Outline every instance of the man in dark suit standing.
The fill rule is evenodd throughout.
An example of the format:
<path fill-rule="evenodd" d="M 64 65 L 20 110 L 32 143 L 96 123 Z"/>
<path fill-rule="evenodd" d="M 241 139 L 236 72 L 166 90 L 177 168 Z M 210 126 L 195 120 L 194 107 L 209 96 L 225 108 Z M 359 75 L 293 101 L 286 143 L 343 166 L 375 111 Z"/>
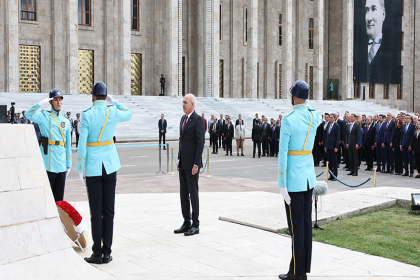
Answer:
<path fill-rule="evenodd" d="M 373 169 L 373 156 L 375 141 L 375 127 L 372 123 L 372 118 L 370 115 L 366 120 L 365 128 L 364 129 L 364 133 L 363 144 L 365 148 L 365 154 L 366 162 L 367 166 L 366 171 L 372 171 Z"/>
<path fill-rule="evenodd" d="M 226 156 L 228 156 L 230 150 L 230 154 L 232 157 L 232 141 L 234 137 L 234 128 L 230 118 L 228 118 L 228 122 L 225 127 L 224 136 L 226 148 Z"/>
<path fill-rule="evenodd" d="M 327 153 L 325 147 L 326 143 L 327 129 L 328 128 L 330 124 L 329 119 L 329 113 L 325 113 L 324 116 L 324 121 L 322 122 L 323 130 L 323 141 L 322 139 L 324 155 L 323 156 L 323 163 L 322 167 L 324 167 L 326 166 L 327 156 L 328 158 Z"/>
<path fill-rule="evenodd" d="M 411 121 L 411 116 L 407 114 L 405 118 L 405 124 L 403 125 L 402 132 L 400 147 L 400 148 L 403 153 L 404 164 L 405 172 L 402 176 L 408 176 L 413 177 L 414 171 L 413 157 L 412 150 L 413 145 L 414 133 L 416 129 L 416 127 Z M 408 166 L 410 163 L 410 175 L 408 172 Z"/>
<path fill-rule="evenodd" d="M 218 120 L 219 126 L 219 148 L 221 148 L 222 144 L 224 149 L 225 149 L 225 142 L 223 134 L 224 132 L 224 128 L 226 123 L 224 117 L 223 119 L 223 114 L 220 114 L 220 119 Z M 216 143 L 217 145 L 217 142 Z"/>
<path fill-rule="evenodd" d="M 265 157 L 267 153 L 268 156 L 268 150 L 269 132 L 269 125 L 267 124 L 267 120 L 265 117 L 263 120 L 262 128 L 261 126 L 262 134 L 262 154 L 263 152 L 262 156 Z"/>
<path fill-rule="evenodd" d="M 345 143 L 349 153 L 350 172 L 346 175 L 358 176 L 358 151 L 360 140 L 360 128 L 359 124 L 355 122 L 356 116 L 355 114 L 351 114 L 350 117 L 350 121 L 348 125 L 348 129 Z"/>
<path fill-rule="evenodd" d="M 239 114 L 238 117 L 237 121 L 236 119 L 235 127 L 235 129 L 238 124 L 239 126 L 239 124 L 240 119 L 242 121 L 242 125 L 244 125 L 244 122 L 242 118 L 241 119 L 241 114 Z"/>
<path fill-rule="evenodd" d="M 348 113 L 346 112 L 342 121 L 340 124 L 340 148 L 342 152 L 343 161 L 340 163 L 345 163 L 345 169 L 349 168 L 349 163 L 348 165 L 349 159 L 348 150 L 346 149 L 345 144 L 345 138 L 347 131 L 347 127 L 348 123 L 347 119 L 348 117 Z"/>
<path fill-rule="evenodd" d="M 198 188 L 199 170 L 202 166 L 202 156 L 204 145 L 204 135 L 203 120 L 195 111 L 195 96 L 192 94 L 187 94 L 183 99 L 183 110 L 185 114 L 181 119 L 180 124 L 180 133 L 177 171 L 179 171 L 181 205 L 182 213 L 184 220 L 183 225 L 178 229 L 174 230 L 174 233 L 184 233 L 185 236 L 190 236 L 199 233 L 199 205 Z M 192 216 L 190 210 L 190 200 L 192 208 Z"/>
<path fill-rule="evenodd" d="M 161 141 L 163 137 L 163 144 L 165 144 L 165 138 L 167 125 L 167 121 L 164 118 L 164 114 L 161 114 L 161 118 L 158 123 L 159 131 L 159 145 L 161 145 Z M 166 150 L 166 148 L 164 145 L 163 150 Z"/>
<path fill-rule="evenodd" d="M 254 125 L 252 131 L 252 138 L 251 136 L 253 143 L 253 158 L 255 158 L 256 146 L 258 147 L 258 158 L 260 158 L 261 154 L 261 143 L 262 133 L 261 128 L 256 120 L 255 122 L 254 120 Z"/>
<path fill-rule="evenodd" d="M 377 160 L 377 170 L 381 172 L 386 172 L 380 167 L 384 168 L 384 161 L 383 159 L 384 155 L 382 150 L 383 128 L 382 124 L 383 122 L 382 115 L 378 115 L 377 120 L 377 122 L 375 128 L 375 134 L 376 132 L 375 139 L 376 156 Z"/>
<path fill-rule="evenodd" d="M 341 127 L 342 128 L 344 124 L 342 120 L 339 117 L 339 112 L 336 112 L 335 117 L 335 121 L 339 126 L 341 131 Z M 337 160 L 337 166 L 339 169 L 340 164 L 342 160 L 342 150 L 340 146 L 339 147 L 337 154 L 338 159 Z M 341 133 L 340 136 L 341 137 L 342 137 Z"/>
<path fill-rule="evenodd" d="M 213 122 L 209 128 L 210 134 L 211 132 L 210 137 L 212 138 L 212 142 L 217 144 L 214 144 L 213 146 L 213 150 L 212 154 L 218 154 L 218 148 L 217 141 L 219 134 L 219 132 L 220 128 L 216 117 L 214 117 Z"/>
<path fill-rule="evenodd" d="M 272 133 L 271 140 L 272 145 L 271 143 L 272 148 L 271 151 L 271 156 L 273 156 L 278 157 L 279 149 L 279 141 L 280 137 L 281 125 L 280 119 L 278 119 L 276 124 Z"/>
<path fill-rule="evenodd" d="M 324 131 L 322 123 L 318 126 L 314 142 L 313 154 L 314 162 L 314 166 L 317 167 L 319 166 L 320 158 L 321 160 L 322 147 L 323 135 L 323 131 Z"/>
<path fill-rule="evenodd" d="M 335 121 L 335 115 L 330 113 L 329 118 L 329 124 L 325 132 L 325 137 L 324 135 L 325 142 L 324 146 L 325 148 L 324 150 L 327 154 L 327 159 L 329 162 L 329 169 L 336 177 L 338 176 L 337 159 L 338 159 L 337 154 L 339 146 L 340 138 L 340 127 Z M 329 180 L 335 181 L 335 177 L 329 176 Z"/>
<path fill-rule="evenodd" d="M 385 154 L 385 158 L 387 167 L 385 172 L 388 173 L 393 174 L 394 172 L 394 154 L 392 150 L 393 146 L 392 145 L 394 137 L 395 129 L 395 121 L 392 120 L 392 115 L 389 111 L 387 114 L 387 120 L 385 124 L 384 122 L 382 145 L 383 150 Z"/>

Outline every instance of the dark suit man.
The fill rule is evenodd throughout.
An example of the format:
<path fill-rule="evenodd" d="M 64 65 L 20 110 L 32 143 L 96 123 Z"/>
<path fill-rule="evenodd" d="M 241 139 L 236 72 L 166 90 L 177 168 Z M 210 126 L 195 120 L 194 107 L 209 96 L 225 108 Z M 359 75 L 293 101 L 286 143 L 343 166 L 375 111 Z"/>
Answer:
<path fill-rule="evenodd" d="M 392 120 L 392 114 L 388 112 L 387 117 L 387 121 L 383 124 L 384 126 L 383 130 L 382 147 L 384 150 L 386 163 L 387 167 L 386 169 L 386 173 L 390 173 L 393 174 L 394 170 L 394 153 L 392 150 L 393 146 L 393 142 L 395 130 L 395 121 Z"/>
<path fill-rule="evenodd" d="M 338 170 L 337 165 L 338 167 L 337 158 L 338 160 L 337 154 L 339 146 L 340 138 L 340 127 L 335 121 L 335 115 L 331 113 L 329 118 L 330 122 L 325 132 L 324 140 L 325 142 L 324 147 L 325 145 L 325 151 L 327 154 L 327 159 L 329 162 L 329 168 L 333 174 L 337 177 L 338 175 Z M 329 180 L 336 180 L 331 176 L 330 176 Z"/>
<path fill-rule="evenodd" d="M 161 143 L 162 137 L 163 139 L 163 144 L 165 144 L 165 138 L 167 125 L 167 121 L 164 118 L 164 114 L 161 114 L 161 118 L 158 123 L 159 131 L 159 146 Z M 166 148 L 164 145 L 163 150 L 166 150 Z"/>
<path fill-rule="evenodd" d="M 242 125 L 244 125 L 244 122 L 242 118 L 241 119 L 241 114 L 239 114 L 237 121 L 236 119 L 235 127 L 235 129 L 238 124 L 239 126 L 239 121 L 241 120 L 242 121 Z"/>
<path fill-rule="evenodd" d="M 226 149 L 226 157 L 228 154 L 230 150 L 230 154 L 232 157 L 232 141 L 234 137 L 234 127 L 232 123 L 230 118 L 228 118 L 228 122 L 225 126 L 224 134 Z"/>
<path fill-rule="evenodd" d="M 384 155 L 382 147 L 383 131 L 382 115 L 379 115 L 378 118 L 378 122 L 376 123 L 375 130 L 376 135 L 375 136 L 376 160 L 377 158 L 377 169 L 380 171 L 382 171 L 381 166 L 383 169 L 384 163 Z"/>
<path fill-rule="evenodd" d="M 274 130 L 271 137 L 272 148 L 271 151 L 272 154 L 270 155 L 273 156 L 278 157 L 279 149 L 279 143 L 281 127 L 280 119 L 278 119 L 276 125 L 274 126 Z"/>
<path fill-rule="evenodd" d="M 341 146 L 340 144 L 337 154 L 337 158 L 338 157 L 337 162 L 338 168 L 342 160 L 342 151 Z M 340 133 L 341 131 L 341 129 L 344 125 L 343 120 L 339 119 L 339 114 L 337 111 L 336 115 L 335 120 L 337 124 L 338 124 L 340 128 Z M 341 133 L 340 136 L 341 137 L 342 137 Z M 341 139 L 340 140 L 341 142 Z"/>
<path fill-rule="evenodd" d="M 413 145 L 414 133 L 416 129 L 416 126 L 411 122 L 411 118 L 408 114 L 405 118 L 405 123 L 402 128 L 402 134 L 400 144 L 400 148 L 403 153 L 404 164 L 405 172 L 402 176 L 408 176 L 413 177 L 414 171 L 413 157 L 412 150 Z M 408 166 L 410 163 L 410 175 L 408 172 Z"/>
<path fill-rule="evenodd" d="M 319 166 L 319 163 L 321 159 L 322 148 L 323 134 L 324 131 L 322 123 L 318 126 L 314 142 L 313 155 L 314 161 L 314 165 L 315 167 Z"/>
<path fill-rule="evenodd" d="M 347 125 L 348 123 L 346 119 L 343 119 L 340 124 L 340 146 L 341 152 L 342 150 L 343 161 L 345 164 L 345 168 L 348 168 L 349 166 L 348 161 L 349 163 L 349 156 L 348 151 L 345 146 L 345 138 L 347 131 Z M 346 114 L 345 117 L 347 116 Z"/>
<path fill-rule="evenodd" d="M 355 113 L 350 116 L 350 122 L 348 125 L 348 129 L 345 143 L 349 153 L 350 173 L 346 174 L 356 176 L 358 175 L 358 151 L 360 140 L 360 128 L 359 124 L 355 122 L 356 117 Z"/>
<path fill-rule="evenodd" d="M 187 94 L 183 99 L 183 110 L 185 114 L 181 119 L 180 124 L 180 133 L 177 171 L 179 171 L 181 205 L 184 222 L 181 227 L 173 232 L 176 233 L 182 233 L 186 236 L 194 235 L 199 233 L 199 205 L 198 188 L 199 170 L 202 166 L 202 154 L 204 146 L 204 127 L 202 118 L 194 111 L 195 97 L 193 94 Z M 190 210 L 190 202 L 191 200 L 192 212 L 192 216 Z"/>
<path fill-rule="evenodd" d="M 264 119 L 263 124 L 261 128 L 262 134 L 262 154 L 263 152 L 262 156 L 265 157 L 267 153 L 268 156 L 268 151 L 269 133 L 270 128 L 269 126 L 266 119 Z"/>
<path fill-rule="evenodd" d="M 327 129 L 330 124 L 329 119 L 329 114 L 327 113 L 325 113 L 324 117 L 324 121 L 322 122 L 323 130 L 323 149 L 324 153 L 323 158 L 323 163 L 322 167 L 325 167 L 326 165 L 327 157 L 327 153 L 325 148 L 327 132 Z"/>
<path fill-rule="evenodd" d="M 375 127 L 372 123 L 372 118 L 368 117 L 366 121 L 366 124 L 364 130 L 363 146 L 365 147 L 365 154 L 366 162 L 367 166 L 366 171 L 372 171 L 373 169 L 373 155 L 375 142 L 375 138 L 376 134 L 375 131 Z"/>
<path fill-rule="evenodd" d="M 218 149 L 217 140 L 219 135 L 220 127 L 217 121 L 217 118 L 215 117 L 214 116 L 213 123 L 211 123 L 209 127 L 210 135 L 211 138 L 213 143 L 215 143 L 213 146 L 213 154 L 218 154 Z"/>
<path fill-rule="evenodd" d="M 256 115 L 255 113 L 255 118 L 253 120 L 253 126 L 256 120 L 258 125 L 259 123 L 260 125 L 260 120 L 257 113 Z"/>
<path fill-rule="evenodd" d="M 258 123 L 259 122 L 255 121 L 254 124 L 252 131 L 252 138 L 251 136 L 253 143 L 253 158 L 255 158 L 256 146 L 258 147 L 258 158 L 260 158 L 261 154 L 261 143 L 262 133 L 261 128 Z"/>
<path fill-rule="evenodd" d="M 220 130 L 219 133 L 219 148 L 221 148 L 222 144 L 224 149 L 225 149 L 225 142 L 223 134 L 224 132 L 224 127 L 226 123 L 225 119 L 223 118 L 223 114 L 220 114 L 220 119 L 218 121 Z"/>

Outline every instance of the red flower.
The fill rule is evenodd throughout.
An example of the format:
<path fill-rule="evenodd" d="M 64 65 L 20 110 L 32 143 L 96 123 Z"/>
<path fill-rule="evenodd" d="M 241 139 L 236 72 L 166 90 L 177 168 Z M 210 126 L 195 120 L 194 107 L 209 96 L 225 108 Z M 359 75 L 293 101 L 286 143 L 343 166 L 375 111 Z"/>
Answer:
<path fill-rule="evenodd" d="M 81 216 L 75 208 L 67 202 L 65 201 L 59 201 L 55 204 L 68 214 L 71 219 L 72 219 L 76 226 L 78 226 L 82 220 L 82 218 Z"/>

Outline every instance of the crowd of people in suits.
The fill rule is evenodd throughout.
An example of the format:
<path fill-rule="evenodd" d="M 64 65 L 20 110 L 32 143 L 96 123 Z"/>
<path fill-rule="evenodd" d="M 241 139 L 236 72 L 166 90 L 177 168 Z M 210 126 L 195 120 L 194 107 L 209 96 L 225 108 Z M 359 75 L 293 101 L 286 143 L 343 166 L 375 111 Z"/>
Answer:
<path fill-rule="evenodd" d="M 241 115 L 240 113 L 234 124 L 233 123 L 229 115 L 224 116 L 221 113 L 219 119 L 212 114 L 208 122 L 205 118 L 204 114 L 201 115 L 204 122 L 204 129 L 209 135 L 209 147 L 212 147 L 212 154 L 218 154 L 218 150 L 222 148 L 226 152 L 224 156 L 233 155 L 232 141 L 236 140 L 236 146 L 237 156 L 244 156 L 244 143 L 246 135 L 246 127 Z M 278 155 L 281 123 L 282 116 L 280 114 L 278 119 L 271 118 L 270 123 L 268 123 L 268 119 L 263 115 L 260 120 L 257 113 L 252 123 L 251 136 L 251 140 L 253 143 L 253 158 L 255 158 L 256 152 L 258 149 L 258 158 L 261 158 L 261 151 L 263 157 L 277 157 Z"/>
<path fill-rule="evenodd" d="M 35 131 L 38 141 L 40 141 L 41 134 L 39 126 L 36 122 L 32 122 L 28 119 L 25 116 L 25 111 L 22 111 L 22 113 L 15 113 L 13 121 L 12 118 L 10 110 L 8 113 L 8 123 L 19 124 L 32 124 L 34 127 Z M 75 133 L 76 141 L 76 147 L 78 147 L 79 137 L 81 124 L 80 113 L 76 114 L 77 119 L 75 120 L 74 121 L 71 117 L 71 112 L 67 112 L 66 117 L 69 121 L 72 129 L 71 132 L 71 136 L 73 139 L 73 132 Z"/>
<path fill-rule="evenodd" d="M 420 129 L 419 114 L 411 115 L 402 112 L 396 116 L 389 113 L 387 115 L 379 114 L 372 116 L 353 114 L 346 112 L 342 120 L 338 113 L 325 113 L 321 124 L 317 129 L 313 154 L 315 166 L 319 166 L 322 161 L 324 168 L 329 161 L 329 170 L 337 177 L 340 164 L 345 164 L 344 169 L 350 172 L 346 175 L 358 176 L 358 172 L 362 161 L 365 161 L 366 171 L 373 171 L 375 161 L 378 172 L 405 176 L 414 177 L 414 171 L 417 167 L 418 173 L 414 178 L 420 178 Z M 329 180 L 335 180 L 334 176 L 330 176 Z"/>

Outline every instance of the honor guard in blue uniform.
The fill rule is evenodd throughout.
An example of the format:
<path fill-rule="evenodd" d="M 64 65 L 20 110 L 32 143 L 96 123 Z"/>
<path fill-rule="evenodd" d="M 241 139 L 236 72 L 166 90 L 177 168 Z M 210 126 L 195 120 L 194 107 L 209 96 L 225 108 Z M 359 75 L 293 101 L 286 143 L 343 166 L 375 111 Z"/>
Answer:
<path fill-rule="evenodd" d="M 281 189 L 281 193 L 285 201 L 286 212 L 288 224 L 292 238 L 292 256 L 288 273 L 279 275 L 279 279 L 307 279 L 306 273 L 310 273 L 312 248 L 312 222 L 311 218 L 312 210 L 312 192 L 315 184 L 316 178 L 312 153 L 313 146 L 317 128 L 322 120 L 321 114 L 313 109 L 305 103 L 308 98 L 309 88 L 305 81 L 297 80 L 290 89 L 292 95 L 291 99 L 294 110 L 282 119 L 280 138 L 278 170 L 278 184 Z"/>
<path fill-rule="evenodd" d="M 41 133 L 40 140 L 40 144 L 41 152 L 55 201 L 62 201 L 64 196 L 65 182 L 72 166 L 71 139 L 71 125 L 67 118 L 63 115 L 60 112 L 62 106 L 63 96 L 59 89 L 52 89 L 49 94 L 49 97 L 37 103 L 27 110 L 26 109 L 25 115 L 27 119 L 38 124 Z M 37 110 L 47 103 L 51 103 L 51 111 L 43 110 L 40 112 L 36 113 Z"/>
<path fill-rule="evenodd" d="M 92 92 L 92 96 L 93 106 L 82 114 L 79 140 L 77 156 L 77 170 L 83 183 L 86 185 L 91 215 L 91 225 L 93 244 L 92 249 L 93 253 L 90 258 L 85 258 L 86 262 L 99 264 L 108 263 L 112 260 L 111 253 L 111 248 L 113 236 L 113 226 L 116 182 L 116 171 L 121 168 L 117 150 L 114 144 L 113 138 L 116 126 L 118 122 L 124 122 L 131 119 L 132 114 L 126 107 L 115 101 L 107 93 L 106 85 L 102 82 L 96 82 L 93 87 Z M 107 105 L 106 100 L 111 104 Z"/>

